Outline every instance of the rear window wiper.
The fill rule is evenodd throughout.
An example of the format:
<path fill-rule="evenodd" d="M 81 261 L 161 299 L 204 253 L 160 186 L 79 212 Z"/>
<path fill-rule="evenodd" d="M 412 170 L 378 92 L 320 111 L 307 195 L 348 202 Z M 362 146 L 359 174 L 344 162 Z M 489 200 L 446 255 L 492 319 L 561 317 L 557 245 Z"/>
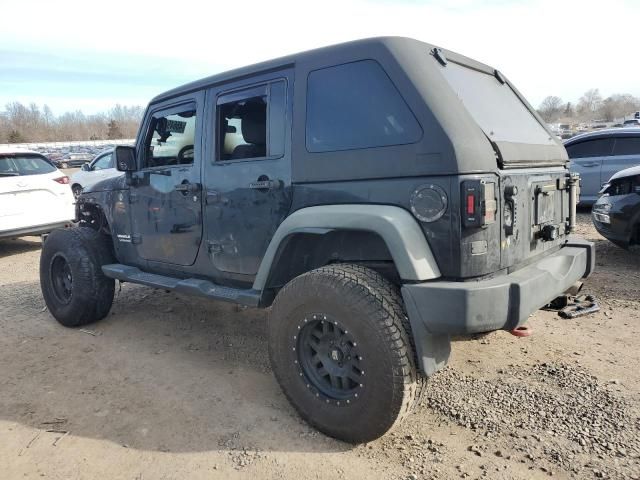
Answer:
<path fill-rule="evenodd" d="M 18 176 L 21 175 L 17 172 L 0 172 L 0 176 Z"/>

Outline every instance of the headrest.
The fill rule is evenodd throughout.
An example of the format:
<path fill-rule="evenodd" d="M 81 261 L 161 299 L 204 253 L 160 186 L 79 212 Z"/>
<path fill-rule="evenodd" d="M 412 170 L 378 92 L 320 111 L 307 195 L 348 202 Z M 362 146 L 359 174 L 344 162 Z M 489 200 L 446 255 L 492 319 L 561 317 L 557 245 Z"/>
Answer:
<path fill-rule="evenodd" d="M 262 145 L 266 144 L 266 109 L 263 107 L 245 111 L 242 116 L 241 125 L 242 134 L 244 141 L 251 144 Z"/>

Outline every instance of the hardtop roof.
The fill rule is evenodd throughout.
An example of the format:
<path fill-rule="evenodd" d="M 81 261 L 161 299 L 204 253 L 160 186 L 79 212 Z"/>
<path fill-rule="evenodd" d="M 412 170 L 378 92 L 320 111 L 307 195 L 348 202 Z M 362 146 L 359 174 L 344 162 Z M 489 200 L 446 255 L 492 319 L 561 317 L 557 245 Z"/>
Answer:
<path fill-rule="evenodd" d="M 435 48 L 433 45 L 407 37 L 388 36 L 362 39 L 309 50 L 246 66 L 234 69 L 200 79 L 177 87 L 160 94 L 152 99 L 151 103 L 163 101 L 188 93 L 235 80 L 292 66 L 301 61 L 318 60 L 352 51 L 360 51 L 369 48 L 372 53 L 378 51 L 382 47 L 388 51 L 392 51 L 391 44 L 396 49 L 410 46 L 421 45 L 426 53 Z M 447 57 L 458 62 L 466 64 L 478 70 L 493 71 L 491 67 L 464 56 L 449 51 L 445 49 L 441 49 Z"/>

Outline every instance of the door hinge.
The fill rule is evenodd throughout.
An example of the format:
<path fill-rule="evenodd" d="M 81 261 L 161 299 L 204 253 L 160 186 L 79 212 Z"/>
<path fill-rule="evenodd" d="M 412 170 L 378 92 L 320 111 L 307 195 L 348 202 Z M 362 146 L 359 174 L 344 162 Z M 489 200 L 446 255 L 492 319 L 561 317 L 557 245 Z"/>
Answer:
<path fill-rule="evenodd" d="M 131 240 L 132 244 L 136 244 L 135 245 L 143 243 L 142 242 L 142 236 L 139 234 L 135 234 L 131 235 Z"/>

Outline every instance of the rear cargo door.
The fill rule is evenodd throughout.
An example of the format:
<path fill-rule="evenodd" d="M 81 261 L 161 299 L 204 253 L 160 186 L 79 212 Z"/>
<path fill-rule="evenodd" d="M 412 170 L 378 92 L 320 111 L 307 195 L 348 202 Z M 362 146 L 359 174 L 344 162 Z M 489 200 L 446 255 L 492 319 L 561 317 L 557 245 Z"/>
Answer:
<path fill-rule="evenodd" d="M 447 52 L 445 61 L 439 60 L 441 72 L 471 117 L 484 133 L 496 152 L 498 182 L 495 186 L 496 223 L 500 226 L 495 230 L 492 222 L 488 227 L 490 231 L 483 240 L 481 230 L 468 229 L 467 241 L 475 244 L 481 239 L 489 244 L 489 253 L 499 255 L 501 268 L 518 268 L 536 256 L 555 248 L 566 240 L 569 205 L 569 196 L 566 167 L 568 156 L 561 142 L 553 136 L 533 109 L 501 73 L 487 66 L 456 54 Z M 484 254 L 484 247 L 474 253 L 471 249 L 471 257 Z M 499 252 L 492 249 L 490 245 L 495 245 Z"/>

